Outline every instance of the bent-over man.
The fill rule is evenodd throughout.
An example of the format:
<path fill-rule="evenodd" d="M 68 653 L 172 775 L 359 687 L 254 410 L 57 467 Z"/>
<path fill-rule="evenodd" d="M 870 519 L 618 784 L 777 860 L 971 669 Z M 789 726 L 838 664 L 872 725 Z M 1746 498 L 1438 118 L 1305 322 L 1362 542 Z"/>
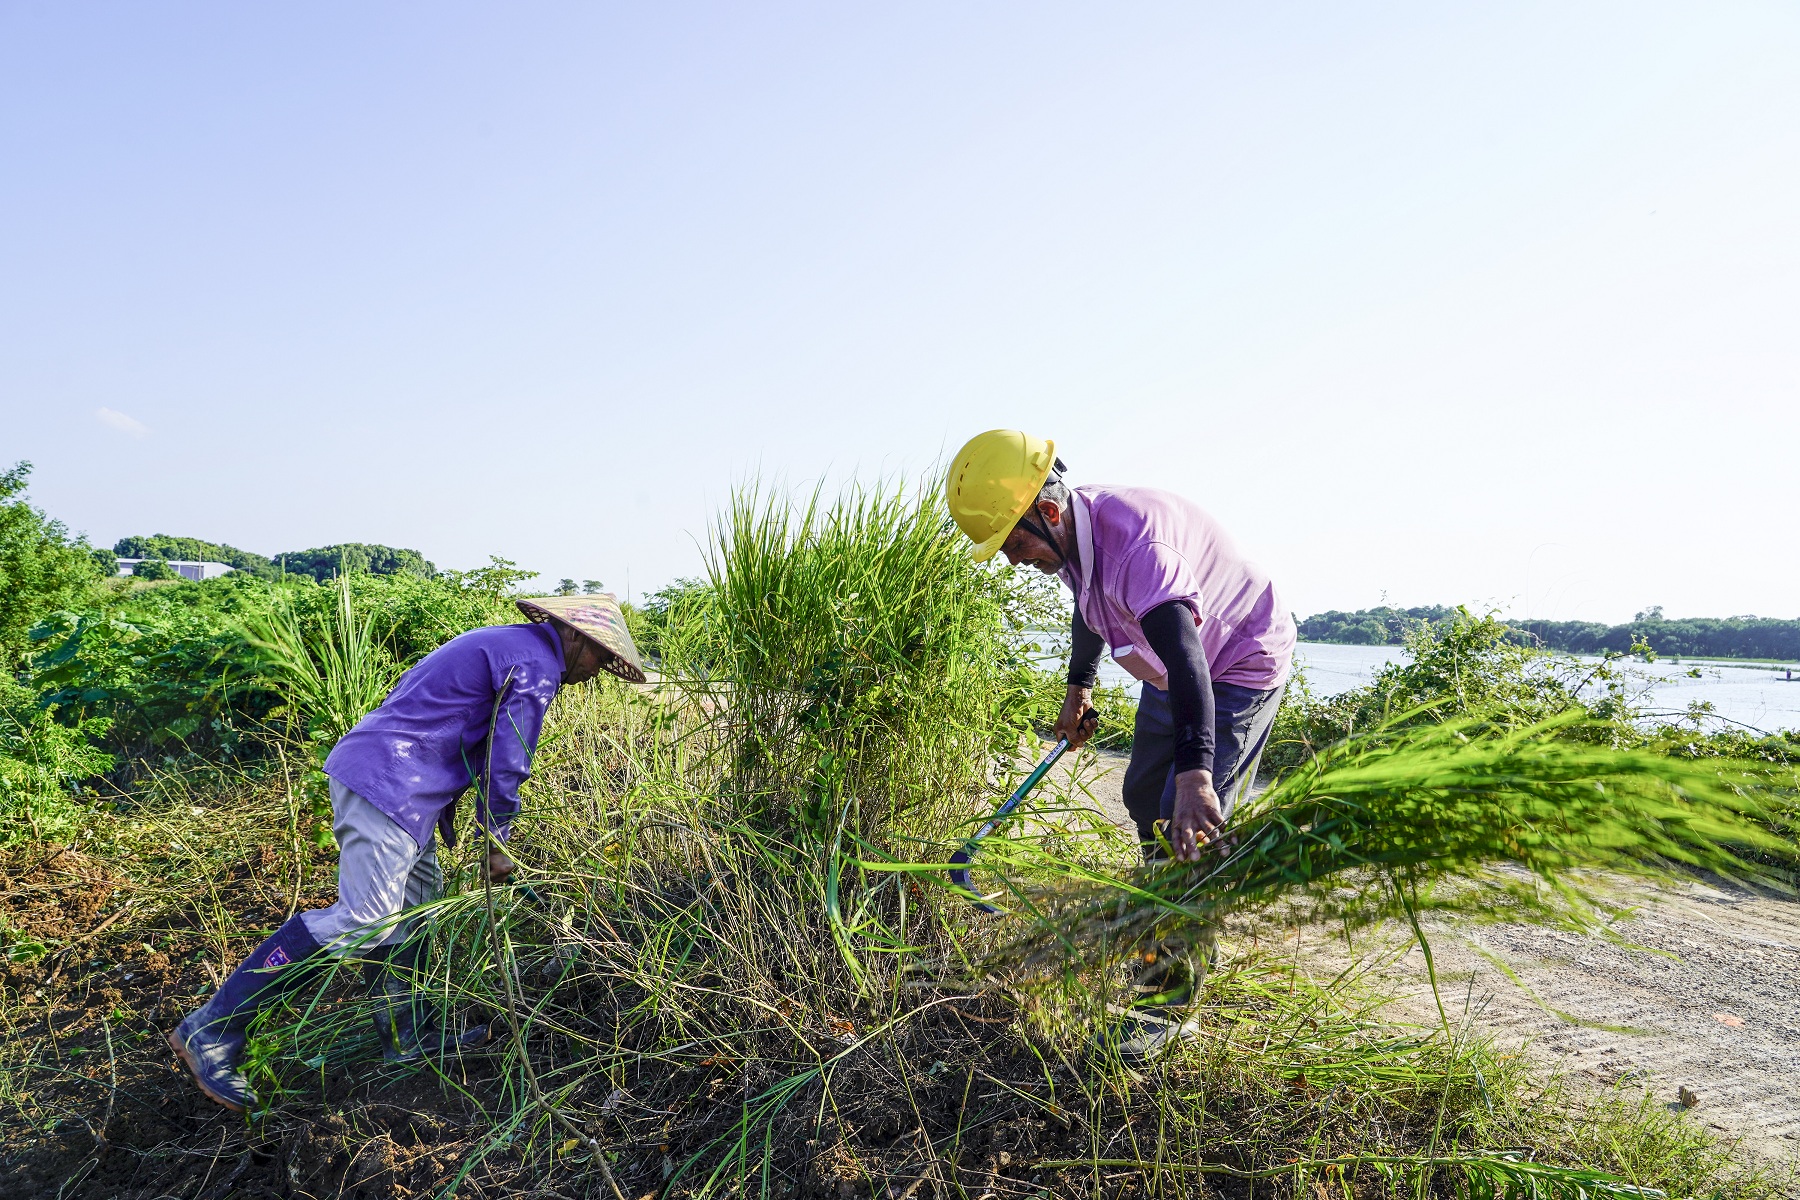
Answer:
<path fill-rule="evenodd" d="M 426 939 L 403 914 L 441 895 L 443 880 L 434 843 L 439 835 L 454 848 L 457 801 L 470 786 L 477 787 L 477 821 L 493 839 L 484 865 L 488 879 L 500 883 L 515 867 L 499 844 L 507 839 L 549 704 L 562 685 L 585 682 L 604 670 L 639 684 L 646 678 L 615 598 L 600 595 L 516 601 L 531 623 L 473 629 L 440 646 L 404 674 L 385 700 L 334 747 L 325 764 L 333 804 L 333 828 L 340 851 L 337 901 L 328 907 L 293 915 L 242 962 L 203 1007 L 186 1017 L 168 1040 L 205 1094 L 228 1108 L 242 1112 L 255 1098 L 239 1064 L 251 1020 L 261 1008 L 318 980 L 334 961 L 353 954 L 363 960 L 371 989 L 386 1000 L 374 1014 L 386 1058 L 405 1061 L 447 1045 L 446 1035 L 420 1016 L 412 986 Z"/>
<path fill-rule="evenodd" d="M 1109 647 L 1116 662 L 1143 683 L 1123 796 L 1148 858 L 1167 847 L 1178 860 L 1192 861 L 1219 832 L 1252 785 L 1287 680 L 1296 637 L 1294 620 L 1267 574 L 1246 558 L 1216 520 L 1186 498 L 1162 490 L 1097 485 L 1069 488 L 1053 443 L 1011 429 L 976 435 L 955 458 L 945 485 L 951 514 L 984 561 L 997 553 L 1061 578 L 1074 595 L 1067 693 L 1054 730 L 1077 747 L 1092 733 L 1091 700 L 1101 656 Z M 1151 1000 L 1170 1003 L 1185 1000 L 1192 978 L 1165 973 Z"/>

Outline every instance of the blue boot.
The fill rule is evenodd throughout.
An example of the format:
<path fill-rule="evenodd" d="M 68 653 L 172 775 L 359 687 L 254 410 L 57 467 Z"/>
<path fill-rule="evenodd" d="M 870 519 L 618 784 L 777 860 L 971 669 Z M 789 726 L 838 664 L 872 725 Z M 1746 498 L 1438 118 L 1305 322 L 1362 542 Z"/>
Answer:
<path fill-rule="evenodd" d="M 239 1066 L 250 1021 L 263 1006 L 316 980 L 323 966 L 320 946 L 313 938 L 298 913 L 271 935 L 227 978 L 206 1004 L 183 1020 L 167 1040 L 203 1092 L 215 1102 L 242 1113 L 256 1098 Z"/>

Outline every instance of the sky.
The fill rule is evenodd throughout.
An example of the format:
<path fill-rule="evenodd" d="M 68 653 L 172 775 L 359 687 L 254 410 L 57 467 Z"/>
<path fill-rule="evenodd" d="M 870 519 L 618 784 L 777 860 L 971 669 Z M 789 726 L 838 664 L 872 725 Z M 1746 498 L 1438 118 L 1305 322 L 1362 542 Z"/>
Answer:
<path fill-rule="evenodd" d="M 1297 610 L 1462 602 L 1527 617 L 1619 621 L 1655 604 L 1671 615 L 1800 616 L 1800 564 L 1792 536 L 1800 473 L 1800 9 L 1784 3 L 646 5 L 527 3 L 0 3 L 0 460 L 33 462 L 32 500 L 98 544 L 159 531 L 274 553 L 349 540 L 415 547 L 442 567 L 477 567 L 491 555 L 635 596 L 700 569 L 710 523 L 735 485 L 838 488 L 848 479 L 922 480 L 976 431 L 1014 426 L 1054 439 L 1074 482 L 1167 487 L 1216 513 Z"/>

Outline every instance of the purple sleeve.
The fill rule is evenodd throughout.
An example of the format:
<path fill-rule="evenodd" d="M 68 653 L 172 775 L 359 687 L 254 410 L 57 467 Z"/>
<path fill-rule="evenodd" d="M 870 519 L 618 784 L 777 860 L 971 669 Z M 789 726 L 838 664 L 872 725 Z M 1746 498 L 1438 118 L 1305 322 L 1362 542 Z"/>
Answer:
<path fill-rule="evenodd" d="M 477 820 L 501 842 L 509 836 L 511 822 L 520 810 L 519 789 L 530 776 L 532 761 L 548 706 L 556 691 L 555 680 L 532 680 L 527 672 L 515 666 L 495 684 L 500 709 L 492 732 L 491 771 L 477 805 Z"/>
<path fill-rule="evenodd" d="M 1139 622 L 1152 611 L 1171 601 L 1183 601 L 1198 615 L 1204 613 L 1203 601 L 1197 580 L 1185 557 L 1169 544 L 1154 541 L 1139 544 L 1123 556 L 1116 571 L 1113 591 L 1117 602 Z"/>

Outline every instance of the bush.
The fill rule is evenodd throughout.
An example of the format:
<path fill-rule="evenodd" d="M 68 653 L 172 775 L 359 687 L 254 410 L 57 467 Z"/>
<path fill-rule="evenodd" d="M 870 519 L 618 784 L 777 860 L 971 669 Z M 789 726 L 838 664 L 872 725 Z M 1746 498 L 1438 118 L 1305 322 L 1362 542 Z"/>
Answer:
<path fill-rule="evenodd" d="M 1298 671 L 1290 683 L 1264 759 L 1264 769 L 1278 772 L 1311 760 L 1323 748 L 1383 724 L 1399 730 L 1456 718 L 1470 718 L 1506 728 L 1524 727 L 1579 710 L 1590 721 L 1581 727 L 1591 735 L 1595 722 L 1610 723 L 1617 741 L 1636 740 L 1631 723 L 1637 714 L 1629 681 L 1614 657 L 1592 664 L 1519 645 L 1510 627 L 1490 613 L 1479 617 L 1460 607 L 1444 620 L 1416 623 L 1405 636 L 1406 659 L 1384 666 L 1369 684 L 1331 697 L 1315 697 Z"/>
<path fill-rule="evenodd" d="M 29 679 L 44 704 L 72 726 L 97 717 L 108 720 L 107 748 L 121 759 L 156 757 L 229 760 L 253 751 L 244 738 L 272 719 L 283 698 L 264 657 L 247 653 L 246 628 L 290 612 L 304 642 L 338 620 L 338 588 L 316 585 L 306 575 L 277 582 L 242 572 L 201 582 L 132 591 L 95 607 L 51 613 L 30 632 L 38 651 L 31 661 Z M 356 611 L 368 618 L 373 638 L 385 656 L 403 668 L 468 628 L 521 619 L 489 573 L 473 572 L 449 578 L 357 575 L 344 580 Z"/>
<path fill-rule="evenodd" d="M 131 573 L 133 578 L 153 582 L 183 579 L 166 561 L 156 558 L 149 558 L 133 565 Z"/>
<path fill-rule="evenodd" d="M 0 475 L 0 673 L 12 674 L 28 649 L 28 631 L 45 612 L 80 603 L 92 595 L 102 573 L 84 538 L 70 538 L 64 525 L 28 504 L 22 497 L 32 466 L 22 461 Z"/>
<path fill-rule="evenodd" d="M 34 703 L 29 691 L 8 680 L 0 680 L 0 849 L 23 840 L 40 841 L 65 837 L 81 820 L 83 810 L 71 801 L 70 793 L 83 781 L 112 768 L 113 758 L 92 746 L 92 741 L 106 734 L 106 721 L 94 718 L 71 727 L 60 725 Z"/>
<path fill-rule="evenodd" d="M 43 705 L 71 727 L 97 717 L 108 720 L 107 748 L 121 759 L 191 755 L 226 760 L 242 754 L 244 734 L 258 725 L 274 705 L 275 695 L 235 669 L 238 624 L 252 614 L 266 611 L 273 602 L 276 586 L 253 576 L 234 574 L 202 582 L 129 591 L 107 605 L 52 613 L 30 631 L 37 647 L 27 678 Z"/>

